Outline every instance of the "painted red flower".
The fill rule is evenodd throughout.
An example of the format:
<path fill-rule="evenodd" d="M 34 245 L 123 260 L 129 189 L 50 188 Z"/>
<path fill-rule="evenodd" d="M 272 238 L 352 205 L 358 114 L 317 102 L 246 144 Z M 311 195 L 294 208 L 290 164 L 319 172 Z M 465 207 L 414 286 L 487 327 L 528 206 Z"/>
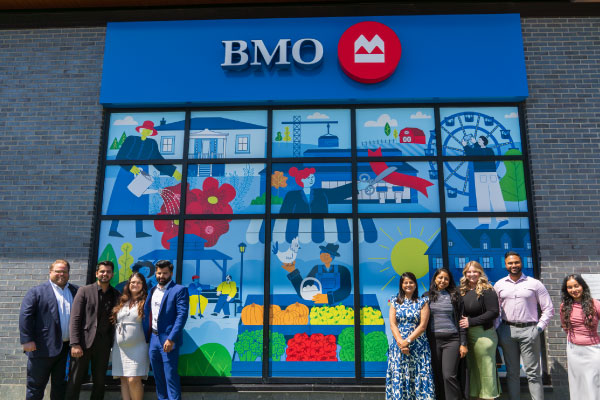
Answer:
<path fill-rule="evenodd" d="M 176 215 L 180 213 L 181 184 L 179 184 L 172 186 L 163 188 L 160 192 L 160 194 L 163 200 L 160 211 L 157 215 Z M 156 230 L 163 233 L 161 239 L 161 243 L 165 249 L 169 249 L 170 245 L 169 240 L 177 236 L 179 227 L 179 220 L 155 220 L 154 225 Z"/>
<path fill-rule="evenodd" d="M 218 180 L 212 177 L 208 177 L 203 182 L 202 190 L 198 189 L 193 189 L 187 193 L 191 193 L 187 199 L 187 213 L 192 214 L 232 214 L 233 211 L 229 203 L 236 197 L 236 190 L 232 185 L 225 183 L 220 186 Z"/>

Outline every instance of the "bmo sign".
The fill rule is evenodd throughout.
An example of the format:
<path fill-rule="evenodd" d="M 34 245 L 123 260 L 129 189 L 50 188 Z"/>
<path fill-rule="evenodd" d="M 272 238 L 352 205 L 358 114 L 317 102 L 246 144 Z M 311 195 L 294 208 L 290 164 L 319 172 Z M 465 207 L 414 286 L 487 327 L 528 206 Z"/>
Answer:
<path fill-rule="evenodd" d="M 393 74 L 398 64 L 401 54 L 401 47 L 400 42 L 395 32 L 385 25 L 378 22 L 368 21 L 358 23 L 347 29 L 342 35 L 338 43 L 338 57 L 340 66 L 344 73 L 354 80 L 363 83 L 371 84 L 383 81 Z M 304 38 L 294 42 L 290 39 L 280 39 L 274 47 L 269 50 L 263 40 L 251 40 L 249 45 L 245 40 L 230 40 L 222 41 L 224 48 L 224 61 L 220 66 L 226 70 L 242 70 L 249 67 L 259 68 L 263 67 L 290 68 L 292 64 L 301 69 L 314 69 L 320 66 L 324 57 L 324 46 L 319 40 L 312 38 Z"/>
<path fill-rule="evenodd" d="M 395 32 L 384 24 L 371 21 L 356 23 L 345 31 L 338 42 L 338 57 L 341 68 L 349 77 L 358 82 L 371 84 L 380 82 L 390 77 L 397 67 L 401 54 L 401 44 Z"/>

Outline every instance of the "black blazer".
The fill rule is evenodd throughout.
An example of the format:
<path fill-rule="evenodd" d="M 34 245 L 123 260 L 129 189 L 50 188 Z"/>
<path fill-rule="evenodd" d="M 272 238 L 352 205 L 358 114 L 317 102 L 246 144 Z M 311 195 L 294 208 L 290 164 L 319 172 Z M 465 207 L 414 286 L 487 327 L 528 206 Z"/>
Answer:
<path fill-rule="evenodd" d="M 98 297 L 98 287 L 97 282 L 80 288 L 73 302 L 70 321 L 70 339 L 71 345 L 80 345 L 83 349 L 87 349 L 91 348 L 94 341 L 97 329 L 99 300 Z M 115 288 L 110 285 L 106 293 L 110 296 L 111 310 L 117 304 L 120 294 Z M 110 336 L 114 335 L 114 325 L 111 325 L 111 331 Z"/>
<path fill-rule="evenodd" d="M 458 292 L 458 299 L 456 303 L 453 302 L 453 315 L 456 327 L 459 333 L 460 343 L 462 345 L 467 345 L 467 330 L 459 327 L 459 322 L 464 312 L 464 304 L 462 300 L 462 296 Z M 428 337 L 432 337 L 433 333 L 431 330 L 431 326 L 428 322 L 426 333 Z M 429 296 L 429 292 L 426 292 L 423 297 Z M 430 304 L 432 299 L 429 299 Z M 430 319 L 431 322 L 431 316 Z"/>
<path fill-rule="evenodd" d="M 30 358 L 49 357 L 54 357 L 60 354 L 63 345 L 61 328 L 57 302 L 51 283 L 49 281 L 30 289 L 26 294 L 21 305 L 19 320 L 20 342 L 24 344 L 32 341 L 35 342 L 36 350 L 27 354 Z M 67 285 L 74 299 L 79 288 L 72 284 Z"/>

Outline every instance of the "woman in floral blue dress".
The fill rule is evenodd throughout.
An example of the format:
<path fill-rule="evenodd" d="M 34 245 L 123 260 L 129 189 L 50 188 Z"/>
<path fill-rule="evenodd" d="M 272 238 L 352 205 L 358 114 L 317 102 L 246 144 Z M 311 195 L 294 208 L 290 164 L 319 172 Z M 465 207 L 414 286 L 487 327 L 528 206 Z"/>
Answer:
<path fill-rule="evenodd" d="M 390 325 L 394 340 L 389 348 L 388 359 L 388 368 L 386 378 L 386 400 L 435 400 L 433 378 L 431 364 L 431 354 L 429 344 L 425 332 L 430 314 L 427 297 L 418 299 L 417 279 L 413 273 L 407 272 L 401 275 L 398 295 L 392 298 L 389 317 Z"/>

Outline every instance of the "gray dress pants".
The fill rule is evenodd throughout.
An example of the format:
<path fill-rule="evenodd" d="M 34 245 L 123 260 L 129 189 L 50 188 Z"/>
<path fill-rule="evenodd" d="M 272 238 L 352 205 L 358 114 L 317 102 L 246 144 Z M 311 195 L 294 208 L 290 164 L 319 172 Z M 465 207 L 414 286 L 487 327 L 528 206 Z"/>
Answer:
<path fill-rule="evenodd" d="M 520 357 L 523 361 L 523 367 L 527 377 L 530 394 L 532 400 L 543 400 L 544 396 L 541 369 L 541 362 L 540 358 L 541 350 L 541 340 L 536 326 L 518 327 L 508 325 L 503 322 L 499 327 L 497 331 L 499 340 L 499 344 L 502 348 L 507 372 L 507 381 L 509 396 L 511 400 L 520 400 Z"/>

